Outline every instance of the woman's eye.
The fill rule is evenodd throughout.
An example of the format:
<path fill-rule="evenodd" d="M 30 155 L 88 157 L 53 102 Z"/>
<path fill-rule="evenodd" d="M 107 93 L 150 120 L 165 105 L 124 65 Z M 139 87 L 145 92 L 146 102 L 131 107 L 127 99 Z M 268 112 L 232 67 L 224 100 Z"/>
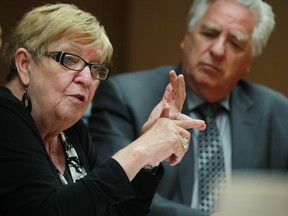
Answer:
<path fill-rule="evenodd" d="M 65 56 L 64 61 L 66 63 L 75 63 L 75 59 L 71 56 Z"/>

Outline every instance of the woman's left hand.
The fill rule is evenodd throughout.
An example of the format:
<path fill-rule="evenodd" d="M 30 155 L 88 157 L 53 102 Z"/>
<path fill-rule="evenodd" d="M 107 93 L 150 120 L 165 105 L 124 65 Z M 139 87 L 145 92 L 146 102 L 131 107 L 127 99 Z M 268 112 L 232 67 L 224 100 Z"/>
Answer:
<path fill-rule="evenodd" d="M 144 125 L 142 129 L 142 134 L 144 133 L 152 127 L 159 118 L 163 117 L 171 119 L 176 119 L 180 120 L 191 119 L 190 117 L 181 113 L 186 96 L 184 76 L 181 74 L 177 76 L 175 71 L 171 70 L 169 73 L 169 78 L 170 82 L 167 86 L 161 100 L 156 106 L 151 113 L 148 120 L 147 121 Z M 195 122 L 195 128 L 202 130 L 205 129 L 205 125 L 201 124 L 199 124 L 196 120 Z"/>

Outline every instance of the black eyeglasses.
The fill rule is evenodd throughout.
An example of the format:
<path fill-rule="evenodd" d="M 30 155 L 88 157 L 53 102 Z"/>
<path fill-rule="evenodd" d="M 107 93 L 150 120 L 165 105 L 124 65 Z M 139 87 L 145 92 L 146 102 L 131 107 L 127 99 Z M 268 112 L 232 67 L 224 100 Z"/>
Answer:
<path fill-rule="evenodd" d="M 72 70 L 77 71 L 82 71 L 88 64 L 90 71 L 91 75 L 96 79 L 101 80 L 105 80 L 108 78 L 110 69 L 106 66 L 102 64 L 91 64 L 85 61 L 84 59 L 77 55 L 66 52 L 47 52 L 46 51 L 45 56 L 50 57 L 65 67 Z"/>

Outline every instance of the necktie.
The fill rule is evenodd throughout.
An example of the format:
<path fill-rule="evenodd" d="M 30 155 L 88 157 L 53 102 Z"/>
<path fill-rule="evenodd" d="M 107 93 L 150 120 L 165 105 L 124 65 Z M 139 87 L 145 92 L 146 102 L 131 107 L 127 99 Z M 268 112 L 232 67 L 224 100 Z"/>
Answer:
<path fill-rule="evenodd" d="M 225 175 L 225 171 L 223 149 L 219 139 L 219 131 L 216 124 L 216 116 L 221 110 L 220 105 L 216 104 L 203 104 L 197 110 L 201 117 L 205 120 L 206 124 L 206 130 L 199 132 L 198 141 L 198 162 L 199 184 L 199 202 L 201 210 L 211 214 L 212 213 L 219 210 L 220 196 L 223 191 L 224 187 Z"/>

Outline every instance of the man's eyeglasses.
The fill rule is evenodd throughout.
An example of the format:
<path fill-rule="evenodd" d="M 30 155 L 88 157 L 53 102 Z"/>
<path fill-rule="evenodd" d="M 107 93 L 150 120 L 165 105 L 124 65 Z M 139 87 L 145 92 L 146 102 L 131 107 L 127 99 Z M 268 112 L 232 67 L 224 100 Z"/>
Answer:
<path fill-rule="evenodd" d="M 90 72 L 92 76 L 93 77 L 99 80 L 105 80 L 108 78 L 110 69 L 106 66 L 102 64 L 91 64 L 85 61 L 84 59 L 77 55 L 66 52 L 47 52 L 46 51 L 45 56 L 50 57 L 65 67 L 72 70 L 77 71 L 81 71 L 87 66 L 89 66 Z"/>

